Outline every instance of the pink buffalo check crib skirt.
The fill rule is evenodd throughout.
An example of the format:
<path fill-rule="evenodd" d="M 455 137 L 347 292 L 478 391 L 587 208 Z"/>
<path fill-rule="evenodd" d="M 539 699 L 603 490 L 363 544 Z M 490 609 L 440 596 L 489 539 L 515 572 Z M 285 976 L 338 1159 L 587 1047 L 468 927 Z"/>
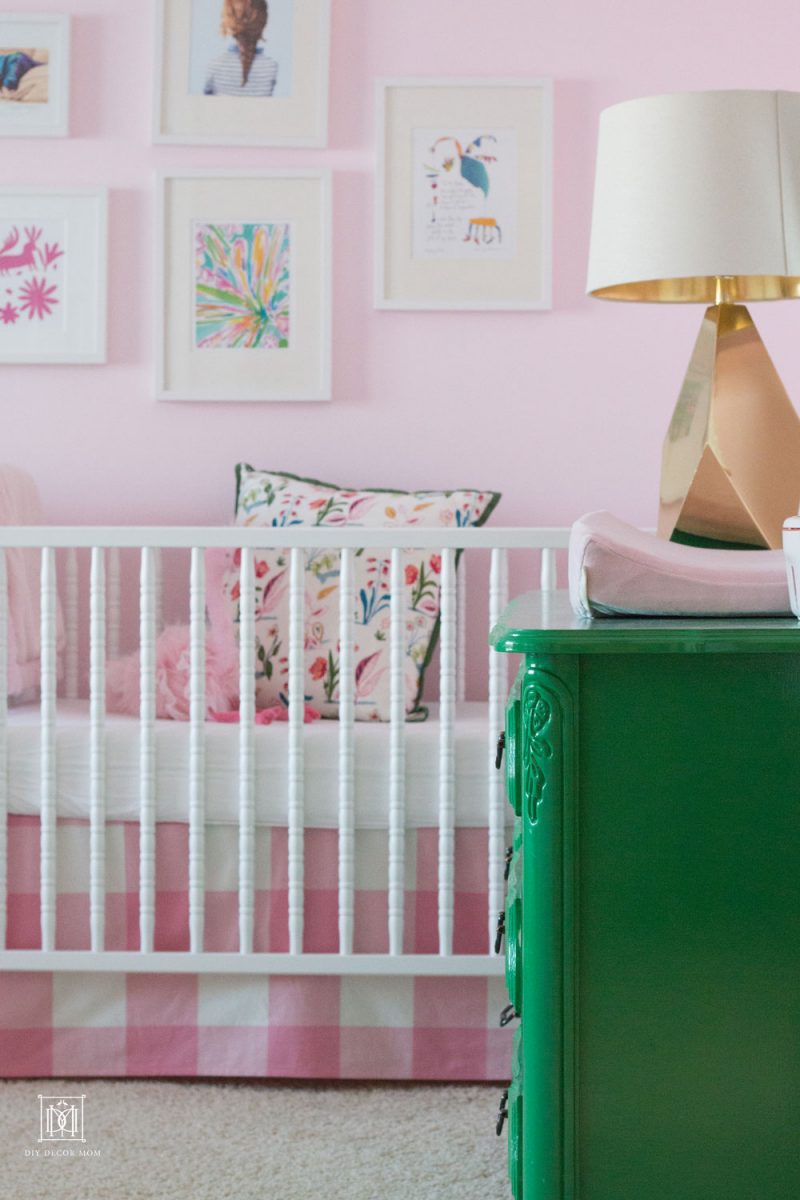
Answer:
<path fill-rule="evenodd" d="M 7 972 L 0 975 L 0 1077 L 98 1076 L 361 1078 L 452 1080 L 503 1080 L 510 1074 L 511 1032 L 497 1025 L 506 998 L 502 978 L 251 976 Z M 89 829 L 85 820 L 58 820 L 56 949 L 89 949 Z M 10 816 L 8 834 L 8 949 L 39 948 L 39 821 L 36 817 Z M 188 951 L 188 826 L 162 822 L 156 836 L 156 950 Z M 110 950 L 138 950 L 138 825 L 114 821 L 107 826 L 106 947 Z M 260 826 L 256 832 L 255 951 L 288 952 L 287 830 Z M 206 951 L 238 950 L 238 831 L 220 824 L 206 830 Z M 338 947 L 337 831 L 306 830 L 305 951 L 335 953 Z M 456 830 L 454 954 L 486 953 L 486 829 Z M 437 830 L 421 828 L 407 833 L 405 951 L 437 953 Z M 355 953 L 387 951 L 387 839 L 384 831 L 356 832 Z"/>

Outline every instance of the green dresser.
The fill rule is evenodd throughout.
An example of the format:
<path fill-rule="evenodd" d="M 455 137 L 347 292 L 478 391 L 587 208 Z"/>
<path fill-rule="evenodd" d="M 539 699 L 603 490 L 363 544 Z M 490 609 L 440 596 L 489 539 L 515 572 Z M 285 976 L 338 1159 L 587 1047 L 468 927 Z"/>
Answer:
<path fill-rule="evenodd" d="M 519 1014 L 508 1099 L 509 1173 L 516 1200 L 800 1200 L 800 627 L 794 620 L 578 620 L 565 594 L 523 596 L 509 606 L 491 636 L 495 650 L 524 655 L 507 711 L 505 764 L 508 793 L 517 821 L 505 920 L 506 976 L 511 1000 Z"/>

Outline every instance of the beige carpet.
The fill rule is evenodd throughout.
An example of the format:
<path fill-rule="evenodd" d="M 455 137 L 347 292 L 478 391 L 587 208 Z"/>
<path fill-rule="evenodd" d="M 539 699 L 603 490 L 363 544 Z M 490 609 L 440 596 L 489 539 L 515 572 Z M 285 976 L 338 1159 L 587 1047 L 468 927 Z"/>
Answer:
<path fill-rule="evenodd" d="M 0 1081 L 0 1194 L 4 1200 L 451 1200 L 506 1200 L 505 1141 L 493 1132 L 499 1088 L 485 1085 L 409 1086 L 93 1081 L 25 1081 Z M 84 1144 L 77 1142 L 40 1142 L 40 1092 L 49 1097 L 84 1095 Z"/>

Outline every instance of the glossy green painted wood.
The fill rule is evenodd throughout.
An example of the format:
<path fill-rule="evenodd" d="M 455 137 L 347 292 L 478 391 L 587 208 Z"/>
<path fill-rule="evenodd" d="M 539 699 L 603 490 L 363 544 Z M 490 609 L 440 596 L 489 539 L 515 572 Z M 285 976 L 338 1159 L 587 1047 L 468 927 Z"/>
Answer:
<path fill-rule="evenodd" d="M 507 885 L 505 911 L 505 974 L 506 988 L 510 1002 L 517 1013 L 521 1013 L 522 1002 L 521 987 L 522 973 L 521 964 L 522 928 L 522 882 L 521 877 L 522 857 L 518 852 L 512 859 Z"/>
<path fill-rule="evenodd" d="M 508 1174 L 513 1200 L 524 1200 L 523 1167 L 524 1156 L 523 1143 L 524 1104 L 523 1097 L 522 1046 L 522 1028 L 518 1026 L 514 1035 L 512 1058 L 512 1078 L 509 1093 Z"/>
<path fill-rule="evenodd" d="M 506 739 L 505 746 L 505 772 L 506 794 L 516 817 L 521 817 L 520 787 L 521 783 L 521 757 L 518 750 L 518 744 L 520 733 L 520 696 L 523 673 L 521 669 L 512 688 L 506 711 L 505 728 Z"/>
<path fill-rule="evenodd" d="M 524 1097 L 523 1112 L 523 1197 L 564 1197 L 573 1194 L 574 1158 L 572 1148 L 574 1127 L 571 1088 L 567 1082 L 572 1068 L 572 1015 L 574 1008 L 570 931 L 573 923 L 572 859 L 570 851 L 573 821 L 569 798 L 575 788 L 576 744 L 574 690 L 578 683 L 573 664 L 566 664 L 566 672 L 555 675 L 546 660 L 525 671 L 520 704 L 523 838 L 522 863 L 522 1005 Z"/>
<path fill-rule="evenodd" d="M 529 656 L 539 654 L 716 653 L 792 653 L 800 644 L 800 623 L 793 618 L 735 619 L 678 619 L 606 618 L 585 621 L 573 614 L 566 592 L 528 593 L 512 601 L 491 633 L 490 644 L 500 651 L 522 653 Z"/>
<path fill-rule="evenodd" d="M 800 1194 L 800 762 L 800 653 L 792 655 L 647 656 L 582 659 L 580 688 L 579 887 L 578 939 L 579 1195 L 588 1200 L 754 1200 L 795 1200 Z"/>
<path fill-rule="evenodd" d="M 798 1200 L 800 1185 L 797 1121 L 800 1110 L 800 754 L 800 640 L 785 652 L 786 622 L 724 632 L 736 648 L 726 651 L 696 628 L 687 648 L 683 632 L 666 654 L 663 641 L 649 654 L 629 629 L 616 634 L 602 622 L 603 654 L 590 649 L 594 626 L 576 650 L 528 655 L 521 697 L 520 765 L 523 811 L 521 1132 L 524 1200 Z M 512 639 L 542 645 L 553 629 L 528 629 Z M 753 635 L 779 643 L 753 653 Z M 619 636 L 619 654 L 607 647 L 612 636 Z M 711 655 L 693 652 L 702 643 Z"/>

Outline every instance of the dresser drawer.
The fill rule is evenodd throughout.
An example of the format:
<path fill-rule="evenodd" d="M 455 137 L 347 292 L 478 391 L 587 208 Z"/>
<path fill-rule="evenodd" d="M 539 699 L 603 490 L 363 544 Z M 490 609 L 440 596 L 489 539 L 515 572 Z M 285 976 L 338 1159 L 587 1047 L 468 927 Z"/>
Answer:
<path fill-rule="evenodd" d="M 510 1003 L 514 1006 L 515 1012 L 521 1016 L 522 1010 L 522 909 L 521 886 L 521 857 L 517 854 L 512 865 L 506 903 L 505 930 L 505 980 Z"/>
<path fill-rule="evenodd" d="M 505 727 L 505 776 L 507 796 L 516 816 L 521 816 L 522 806 L 521 721 L 520 696 L 521 685 L 519 678 L 513 687 L 506 710 Z"/>
<path fill-rule="evenodd" d="M 506 1126 L 507 1146 L 507 1172 L 514 1200 L 523 1200 L 523 1079 L 522 1036 L 521 1026 L 515 1031 L 512 1056 L 512 1078 L 507 1090 L 503 1093 L 497 1126 L 498 1135 Z"/>

